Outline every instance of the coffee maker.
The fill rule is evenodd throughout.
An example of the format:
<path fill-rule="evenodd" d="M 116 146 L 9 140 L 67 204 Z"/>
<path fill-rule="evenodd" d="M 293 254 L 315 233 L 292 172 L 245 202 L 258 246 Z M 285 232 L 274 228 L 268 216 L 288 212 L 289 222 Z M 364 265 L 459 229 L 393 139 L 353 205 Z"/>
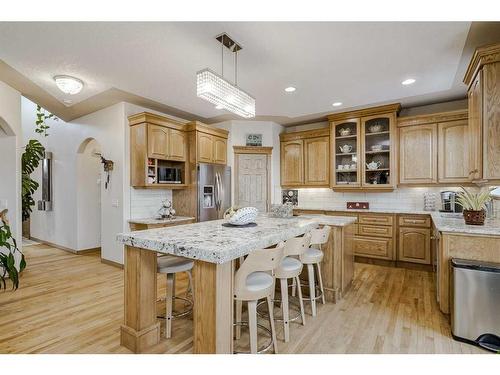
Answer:
<path fill-rule="evenodd" d="M 442 212 L 446 212 L 459 213 L 463 211 L 463 209 L 461 205 L 457 202 L 457 193 L 453 191 L 443 191 L 440 193 L 441 197 L 441 207 L 440 211 Z"/>

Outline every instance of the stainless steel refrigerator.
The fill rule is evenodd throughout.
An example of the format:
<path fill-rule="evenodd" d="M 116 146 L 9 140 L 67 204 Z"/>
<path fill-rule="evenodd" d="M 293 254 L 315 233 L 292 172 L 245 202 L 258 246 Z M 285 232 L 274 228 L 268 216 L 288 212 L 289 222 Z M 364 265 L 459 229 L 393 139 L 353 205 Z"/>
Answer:
<path fill-rule="evenodd" d="M 197 165 L 198 197 L 198 207 L 197 211 L 198 217 L 198 221 L 204 221 L 222 219 L 224 213 L 231 205 L 231 168 L 223 165 L 218 165 L 201 163 Z"/>

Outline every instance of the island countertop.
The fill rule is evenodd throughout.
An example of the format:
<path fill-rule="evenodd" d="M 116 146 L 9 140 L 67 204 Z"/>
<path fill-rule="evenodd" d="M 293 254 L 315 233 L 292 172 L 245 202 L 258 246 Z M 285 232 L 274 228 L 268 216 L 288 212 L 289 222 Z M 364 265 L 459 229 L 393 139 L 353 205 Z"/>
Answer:
<path fill-rule="evenodd" d="M 179 226 L 146 230 L 134 232 L 117 234 L 117 240 L 126 245 L 166 254 L 170 254 L 205 261 L 211 263 L 221 264 L 238 258 L 247 254 L 256 249 L 269 247 L 287 239 L 301 235 L 315 228 L 320 224 L 321 220 L 312 218 L 293 217 L 289 218 L 276 218 L 265 215 L 259 215 L 256 221 L 258 226 L 242 228 L 222 226 L 224 220 L 207 221 Z"/>
<path fill-rule="evenodd" d="M 458 233 L 476 235 L 500 236 L 500 219 L 486 219 L 485 224 L 483 225 L 466 225 L 464 219 L 460 214 L 455 216 L 438 212 L 432 212 L 431 214 L 433 222 L 439 232 L 448 233 Z"/>

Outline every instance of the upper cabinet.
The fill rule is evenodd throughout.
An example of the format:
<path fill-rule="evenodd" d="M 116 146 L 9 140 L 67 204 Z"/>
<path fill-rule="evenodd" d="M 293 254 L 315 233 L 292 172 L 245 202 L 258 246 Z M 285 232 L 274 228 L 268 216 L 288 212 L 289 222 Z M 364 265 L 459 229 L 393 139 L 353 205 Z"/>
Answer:
<path fill-rule="evenodd" d="M 500 181 L 500 44 L 493 44 L 476 49 L 465 75 L 464 82 L 468 87 L 469 122 L 470 158 L 469 178 L 471 182 L 480 183 L 496 182 Z"/>
<path fill-rule="evenodd" d="M 467 110 L 455 111 L 408 117 L 402 117 L 398 119 L 399 135 L 399 174 L 400 184 L 426 185 L 433 184 L 464 183 L 468 182 L 469 163 L 468 152 L 469 148 Z"/>
<path fill-rule="evenodd" d="M 192 147 L 196 152 L 192 154 L 193 162 L 204 163 L 221 164 L 225 165 L 227 162 L 227 145 L 228 131 L 221 129 L 210 127 L 197 121 L 193 121 L 188 124 L 186 130 L 192 134 L 193 134 L 193 139 L 195 143 Z"/>
<path fill-rule="evenodd" d="M 330 186 L 335 190 L 362 190 L 369 191 L 373 190 L 382 191 L 394 190 L 397 183 L 396 157 L 397 153 L 396 132 L 396 115 L 400 108 L 400 104 L 392 104 L 350 112 L 334 114 L 329 116 L 331 131 L 331 153 L 336 156 L 332 160 L 333 173 Z"/>
<path fill-rule="evenodd" d="M 399 135 L 400 149 L 399 163 L 400 168 L 399 173 L 401 184 L 426 184 L 437 183 L 437 124 L 431 124 L 429 125 L 411 126 L 400 129 Z"/>
<path fill-rule="evenodd" d="M 327 128 L 301 132 L 287 133 L 280 134 L 281 144 L 281 185 L 284 187 L 328 187 L 330 178 L 330 130 Z"/>
<path fill-rule="evenodd" d="M 186 148 L 186 137 L 184 132 L 163 126 L 148 124 L 148 156 L 151 158 L 180 161 L 185 161 L 187 153 Z"/>

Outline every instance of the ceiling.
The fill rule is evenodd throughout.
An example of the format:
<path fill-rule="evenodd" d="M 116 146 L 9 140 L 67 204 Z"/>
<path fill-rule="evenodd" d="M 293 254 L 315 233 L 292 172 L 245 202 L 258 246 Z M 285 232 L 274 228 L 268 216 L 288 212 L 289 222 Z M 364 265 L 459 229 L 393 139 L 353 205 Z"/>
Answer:
<path fill-rule="evenodd" d="M 195 118 L 211 123 L 236 117 L 196 97 L 196 71 L 208 67 L 217 72 L 221 70 L 221 49 L 214 36 L 225 31 L 244 47 L 238 54 L 238 84 L 256 98 L 257 119 L 271 119 L 283 124 L 291 124 L 319 118 L 325 114 L 376 104 L 398 101 L 407 106 L 463 98 L 466 91 L 462 78 L 473 48 L 467 48 L 468 41 L 478 42 L 478 36 L 468 33 L 474 29 L 469 22 L 294 22 L 214 22 L 110 23 L 57 23 L 53 22 L 15 23 L 1 22 L 0 27 L 0 59 L 11 72 L 4 75 L 15 82 L 25 91 L 37 91 L 31 97 L 41 97 L 47 104 L 47 109 L 72 117 L 80 115 L 109 100 L 130 96 L 157 109 L 164 107 L 187 119 Z M 86 82 L 82 93 L 70 97 L 57 90 L 52 77 L 59 74 L 73 75 Z M 224 63 L 226 78 L 233 79 L 233 58 L 227 50 Z M 404 86 L 400 82 L 409 77 L 417 79 L 414 85 Z M 298 89 L 292 94 L 283 92 L 288 85 Z M 63 99 L 72 99 L 72 106 L 63 105 Z M 500 31 L 499 24 L 491 24 L 487 27 Z M 331 103 L 341 101 L 343 106 L 334 108 Z"/>

